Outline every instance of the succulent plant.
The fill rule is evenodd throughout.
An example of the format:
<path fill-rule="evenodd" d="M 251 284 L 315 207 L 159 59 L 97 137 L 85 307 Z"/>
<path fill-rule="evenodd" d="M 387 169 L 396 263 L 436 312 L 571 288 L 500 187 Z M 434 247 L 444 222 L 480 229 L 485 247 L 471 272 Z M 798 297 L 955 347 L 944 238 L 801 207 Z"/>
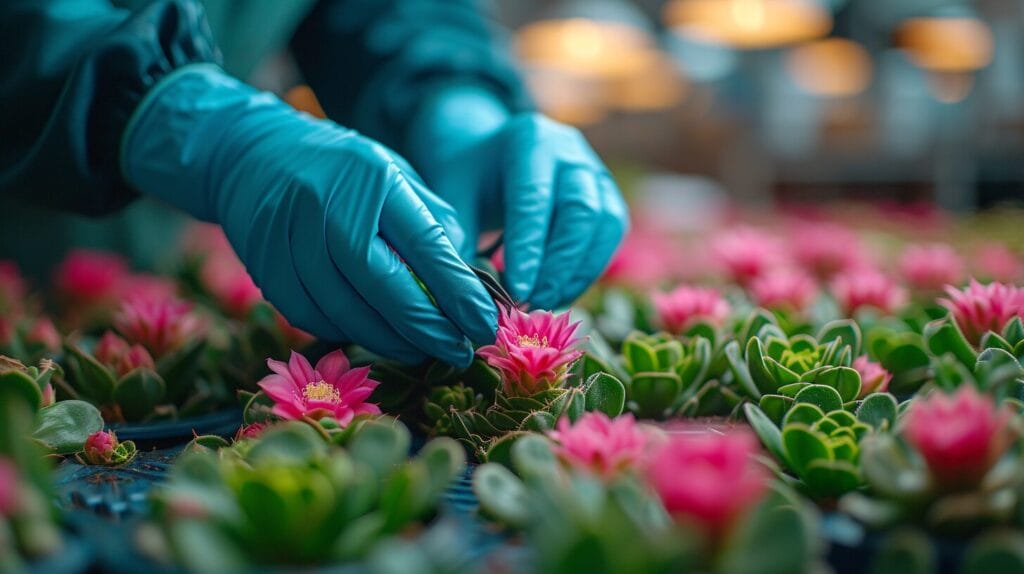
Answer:
<path fill-rule="evenodd" d="M 463 449 L 451 439 L 443 438 L 428 442 L 415 457 L 409 458 L 410 434 L 400 423 L 382 420 L 359 426 L 344 449 L 328 444 L 308 425 L 292 421 L 273 426 L 257 439 L 244 441 L 244 448 L 232 447 L 215 452 L 201 449 L 190 451 L 175 463 L 169 482 L 154 493 L 153 518 L 159 527 L 164 545 L 155 547 L 192 572 L 218 572 L 275 566 L 292 568 L 329 565 L 363 558 L 388 539 L 427 525 L 438 512 L 441 493 L 464 466 Z"/>
<path fill-rule="evenodd" d="M 897 406 L 894 398 L 886 394 L 874 394 L 860 404 L 857 415 L 841 408 L 826 412 L 814 403 L 798 402 L 788 411 L 779 427 L 758 407 L 752 404 L 746 405 L 745 412 L 748 420 L 766 448 L 781 466 L 778 472 L 783 479 L 793 483 L 794 487 L 815 499 L 834 499 L 861 486 L 863 482 L 859 466 L 860 442 L 875 429 L 886 430 L 894 424 L 897 416 Z"/>
<path fill-rule="evenodd" d="M 621 350 L 621 370 L 625 375 L 623 380 L 626 390 L 627 408 L 640 418 L 663 419 L 679 413 L 696 414 L 701 405 L 701 399 L 709 400 L 713 390 L 705 381 L 712 359 L 712 345 L 708 339 L 699 335 L 691 337 L 685 343 L 682 339 L 666 333 L 651 335 L 635 332 L 626 337 Z"/>
<path fill-rule="evenodd" d="M 815 517 L 783 486 L 775 489 L 722 539 L 713 543 L 698 526 L 676 521 L 649 486 L 631 475 L 621 475 L 619 480 L 610 481 L 560 465 L 549 441 L 537 435 L 519 440 L 510 450 L 515 474 L 505 466 L 492 463 L 479 466 L 472 482 L 484 514 L 508 528 L 522 532 L 529 545 L 533 569 L 540 572 L 569 572 L 595 570 L 611 574 L 641 572 L 813 572 L 819 547 L 814 541 Z M 789 551 L 764 554 L 756 549 L 784 543 Z"/>

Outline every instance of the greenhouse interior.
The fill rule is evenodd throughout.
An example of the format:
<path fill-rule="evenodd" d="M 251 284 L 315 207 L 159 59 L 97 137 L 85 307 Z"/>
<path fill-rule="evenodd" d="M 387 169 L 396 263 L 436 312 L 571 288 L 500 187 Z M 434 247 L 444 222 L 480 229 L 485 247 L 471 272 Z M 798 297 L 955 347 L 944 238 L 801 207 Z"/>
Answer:
<path fill-rule="evenodd" d="M 10 0 L 0 3 L 0 452 L 0 574 L 187 573 L 559 574 L 1024 574 L 1024 2 L 1004 0 Z"/>

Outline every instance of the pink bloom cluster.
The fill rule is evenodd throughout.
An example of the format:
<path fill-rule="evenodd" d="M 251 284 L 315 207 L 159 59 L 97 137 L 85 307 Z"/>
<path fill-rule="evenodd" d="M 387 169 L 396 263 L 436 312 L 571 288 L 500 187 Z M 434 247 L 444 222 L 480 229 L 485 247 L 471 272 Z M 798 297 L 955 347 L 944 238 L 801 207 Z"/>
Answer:
<path fill-rule="evenodd" d="M 649 289 L 676 276 L 680 266 L 677 255 L 679 248 L 671 239 L 662 234 L 649 231 L 635 230 L 629 233 L 623 241 L 603 274 L 602 282 L 623 285 L 640 289 Z"/>
<path fill-rule="evenodd" d="M 114 326 L 130 343 L 143 345 L 154 357 L 159 358 L 180 348 L 190 341 L 205 335 L 206 327 L 205 321 L 193 312 L 191 303 L 178 299 L 161 297 L 153 298 L 140 296 L 127 299 L 114 316 Z"/>
<path fill-rule="evenodd" d="M 273 374 L 266 376 L 257 384 L 274 402 L 273 413 L 284 419 L 293 420 L 306 418 L 316 420 L 330 416 L 341 426 L 347 426 L 355 416 L 365 414 L 377 414 L 381 412 L 376 404 L 366 402 L 379 382 L 369 378 L 370 367 L 351 368 L 349 361 L 341 349 L 326 355 L 319 360 L 314 368 L 305 357 L 293 351 L 288 363 L 268 359 L 267 363 Z"/>
<path fill-rule="evenodd" d="M 236 433 L 234 439 L 236 441 L 259 438 L 266 430 L 270 426 L 268 423 L 258 422 L 253 423 L 241 426 Z"/>
<path fill-rule="evenodd" d="M 892 313 L 896 311 L 906 303 L 907 297 L 906 291 L 885 274 L 869 267 L 840 273 L 834 278 L 831 284 L 831 289 L 838 305 L 846 316 L 851 316 L 862 308 L 874 308 L 885 313 Z"/>
<path fill-rule="evenodd" d="M 637 467 L 643 462 L 649 442 L 648 435 L 644 430 L 637 426 L 634 417 L 628 414 L 612 419 L 602 412 L 587 412 L 574 424 L 567 418 L 560 419 L 556 429 L 547 433 L 557 444 L 555 452 L 564 463 L 572 467 L 581 468 L 605 478 L 611 478 L 624 471 Z"/>
<path fill-rule="evenodd" d="M 732 280 L 742 285 L 747 285 L 770 270 L 786 263 L 785 249 L 781 241 L 775 236 L 755 228 L 746 226 L 740 226 L 716 234 L 710 241 L 710 251 L 713 262 Z"/>
<path fill-rule="evenodd" d="M 949 310 L 960 328 L 969 341 L 977 344 L 987 331 L 1000 332 L 1007 322 L 1017 316 L 1024 314 L 1024 291 L 1014 286 L 1000 283 L 992 283 L 984 285 L 972 279 L 966 288 L 959 290 L 949 286 L 945 287 L 948 298 L 939 299 L 939 302 Z"/>
<path fill-rule="evenodd" d="M 118 439 L 113 431 L 97 431 L 87 437 L 83 450 L 82 457 L 88 464 L 101 465 L 110 464 L 113 460 L 115 448 L 118 446 Z"/>
<path fill-rule="evenodd" d="M 748 431 L 735 430 L 725 434 L 707 433 L 692 435 L 674 435 L 666 443 L 653 453 L 647 470 L 648 480 L 669 512 L 681 520 L 701 526 L 714 535 L 721 535 L 736 520 L 761 500 L 766 491 L 769 475 L 752 457 L 758 452 L 758 440 Z"/>
<path fill-rule="evenodd" d="M 965 268 L 965 263 L 953 248 L 945 244 L 927 244 L 910 246 L 904 251 L 899 264 L 901 274 L 911 287 L 919 290 L 932 292 L 941 290 L 946 284 L 957 284 L 964 278 Z"/>
<path fill-rule="evenodd" d="M 55 287 L 59 295 L 78 302 L 94 302 L 100 300 L 108 300 L 117 296 L 121 286 L 130 273 L 128 263 L 119 255 L 97 251 L 79 249 L 71 252 L 56 269 L 54 275 Z"/>
<path fill-rule="evenodd" d="M 952 395 L 936 392 L 926 397 L 915 399 L 906 417 L 904 433 L 908 440 L 924 458 L 933 477 L 940 486 L 947 488 L 971 487 L 977 484 L 1000 457 L 1009 445 L 1008 424 L 1011 415 L 1006 408 L 997 408 L 990 397 L 982 395 L 970 384 L 964 384 Z"/>
<path fill-rule="evenodd" d="M 852 368 L 858 372 L 861 378 L 862 384 L 859 398 L 863 398 L 869 394 L 877 392 L 887 392 L 889 383 L 892 378 L 892 374 L 890 373 L 879 364 L 870 360 L 867 355 L 862 355 L 853 361 Z"/>
<path fill-rule="evenodd" d="M 499 316 L 499 323 L 495 344 L 479 348 L 476 352 L 501 374 L 505 394 L 513 396 L 529 396 L 561 385 L 567 376 L 569 366 L 583 354 L 578 345 L 583 340 L 575 335 L 580 323 L 570 323 L 569 313 L 556 315 L 548 311 L 538 310 L 527 313 L 513 309 L 503 309 Z"/>
<path fill-rule="evenodd" d="M 654 292 L 651 297 L 660 327 L 674 334 L 680 334 L 700 321 L 706 321 L 716 326 L 721 326 L 731 310 L 728 303 L 716 289 L 685 285 L 681 285 L 668 292 Z"/>
<path fill-rule="evenodd" d="M 821 279 L 828 279 L 839 273 L 847 272 L 867 266 L 869 259 L 858 237 L 854 231 L 841 225 L 833 223 L 803 223 L 794 227 L 790 239 L 790 246 L 792 253 L 798 264 Z"/>
<path fill-rule="evenodd" d="M 749 291 L 752 299 L 756 305 L 769 309 L 789 311 L 799 313 L 806 311 L 813 303 L 818 293 L 817 284 L 814 277 L 801 270 L 782 267 L 778 269 L 769 271 L 750 282 Z"/>
<path fill-rule="evenodd" d="M 106 331 L 96 346 L 93 354 L 97 360 L 114 371 L 119 376 L 123 376 L 135 369 L 141 368 L 155 369 L 154 360 L 146 348 L 139 344 L 130 344 L 112 331 Z"/>
<path fill-rule="evenodd" d="M 973 263 L 981 277 L 997 282 L 1010 283 L 1018 281 L 1024 274 L 1024 264 L 1019 257 L 1004 244 L 998 243 L 990 243 L 981 246 L 977 251 L 972 259 Z"/>

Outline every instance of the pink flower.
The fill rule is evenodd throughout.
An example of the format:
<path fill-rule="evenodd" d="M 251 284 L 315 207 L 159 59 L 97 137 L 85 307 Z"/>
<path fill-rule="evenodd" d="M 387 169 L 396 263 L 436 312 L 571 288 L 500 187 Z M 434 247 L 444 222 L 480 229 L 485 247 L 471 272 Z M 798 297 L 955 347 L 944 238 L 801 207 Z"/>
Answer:
<path fill-rule="evenodd" d="M 317 420 L 328 416 L 334 418 L 340 426 L 347 426 L 356 415 L 381 413 L 377 405 L 365 402 L 380 382 L 368 378 L 370 367 L 351 368 L 348 359 L 340 349 L 322 357 L 314 369 L 305 357 L 293 351 L 288 363 L 268 359 L 267 364 L 274 373 L 263 378 L 258 384 L 274 402 L 273 413 L 282 418 L 291 420 L 309 418 Z"/>
<path fill-rule="evenodd" d="M 151 370 L 155 369 L 155 363 L 151 355 L 145 348 L 138 344 L 131 345 L 126 341 L 111 331 L 107 331 L 101 338 L 94 351 L 95 358 L 101 363 L 110 368 L 120 377 L 138 368 L 147 368 Z"/>
<path fill-rule="evenodd" d="M 5 517 L 13 515 L 18 510 L 20 497 L 18 492 L 19 490 L 19 475 L 17 467 L 10 459 L 0 456 L 0 517 Z"/>
<path fill-rule="evenodd" d="M 972 260 L 981 276 L 996 282 L 1011 283 L 1016 282 L 1024 273 L 1024 264 L 1018 256 L 1003 243 L 989 243 L 979 248 Z"/>
<path fill-rule="evenodd" d="M 177 285 L 172 281 L 163 277 L 142 273 L 137 273 L 126 276 L 119 287 L 118 291 L 119 297 L 125 299 L 144 298 L 153 300 L 166 299 L 172 299 L 177 297 Z"/>
<path fill-rule="evenodd" d="M 854 360 L 852 366 L 859 374 L 861 378 L 862 384 L 859 398 L 863 398 L 869 394 L 876 392 L 883 392 L 887 391 L 892 375 L 879 364 L 870 360 L 867 355 L 862 355 Z"/>
<path fill-rule="evenodd" d="M 760 500 L 766 491 L 768 475 L 752 457 L 758 452 L 758 442 L 748 430 L 735 430 L 725 434 L 709 433 L 694 435 L 674 435 L 652 455 L 647 471 L 648 480 L 661 499 L 667 510 L 676 517 L 705 527 L 714 535 L 720 535 L 736 520 Z"/>
<path fill-rule="evenodd" d="M 1024 291 L 1014 286 L 1000 283 L 992 283 L 984 285 L 971 278 L 970 284 L 961 291 L 947 285 L 946 290 L 948 297 L 939 299 L 939 303 L 949 309 L 954 318 L 968 340 L 976 345 L 987 331 L 1000 332 L 1007 322 L 1024 312 Z"/>
<path fill-rule="evenodd" d="M 832 223 L 804 223 L 795 227 L 790 240 L 791 250 L 798 263 L 811 273 L 822 279 L 828 279 L 840 272 L 847 272 L 864 266 L 869 260 L 856 234 L 846 227 Z"/>
<path fill-rule="evenodd" d="M 130 273 L 126 262 L 121 256 L 104 252 L 79 249 L 71 252 L 56 269 L 54 280 L 58 293 L 74 301 L 92 303 L 108 301 L 116 298 L 122 282 Z"/>
<path fill-rule="evenodd" d="M 56 401 L 55 390 L 51 382 L 47 382 L 41 393 L 42 396 L 41 407 L 45 407 L 53 405 Z"/>
<path fill-rule="evenodd" d="M 602 282 L 644 289 L 649 289 L 675 276 L 680 264 L 677 257 L 678 247 L 671 239 L 661 234 L 648 231 L 634 230 L 625 237 L 602 276 Z"/>
<path fill-rule="evenodd" d="M 25 336 L 25 342 L 32 345 L 37 345 L 51 352 L 61 349 L 62 340 L 59 333 L 51 320 L 44 317 L 35 319 Z"/>
<path fill-rule="evenodd" d="M 112 464 L 118 441 L 114 431 L 97 431 L 87 437 L 83 450 L 83 458 L 88 464 L 101 465 Z"/>
<path fill-rule="evenodd" d="M 613 420 L 601 412 L 587 412 L 574 425 L 566 417 L 558 421 L 557 430 L 549 431 L 548 435 L 558 444 L 554 451 L 567 465 L 585 469 L 606 478 L 611 478 L 623 471 L 638 465 L 644 457 L 648 442 L 647 434 L 637 426 L 632 415 L 623 415 Z"/>
<path fill-rule="evenodd" d="M 568 375 L 568 367 L 583 354 L 578 345 L 582 339 L 575 336 L 580 323 L 570 323 L 569 312 L 557 316 L 548 311 L 536 310 L 528 314 L 516 309 L 505 309 L 499 315 L 499 324 L 495 344 L 479 348 L 477 353 L 501 373 L 505 393 L 514 396 L 529 396 L 548 389 L 560 386 Z"/>
<path fill-rule="evenodd" d="M 239 441 L 247 439 L 255 439 L 262 435 L 269 425 L 266 423 L 257 422 L 241 426 L 236 433 L 234 440 Z"/>
<path fill-rule="evenodd" d="M 870 268 L 844 272 L 836 276 L 831 284 L 832 292 L 838 304 L 846 316 L 852 316 L 857 310 L 867 307 L 872 307 L 886 313 L 893 313 L 905 303 L 907 298 L 905 290 L 899 286 L 890 278 L 881 272 Z"/>
<path fill-rule="evenodd" d="M 727 317 L 730 311 L 730 306 L 715 289 L 681 285 L 668 293 L 654 292 L 651 296 L 658 320 L 662 328 L 677 335 L 699 321 L 706 321 L 716 326 L 720 326 Z"/>
<path fill-rule="evenodd" d="M 995 463 L 1009 445 L 1008 424 L 1011 414 L 1004 408 L 997 408 L 990 397 L 982 395 L 970 384 L 964 384 L 952 395 L 936 392 L 915 400 L 906 416 L 904 434 L 908 440 L 924 458 L 934 479 L 942 486 L 948 488 L 969 487 L 977 484 Z"/>
<path fill-rule="evenodd" d="M 231 253 L 212 255 L 204 260 L 200 273 L 201 280 L 206 289 L 226 312 L 235 317 L 244 317 L 255 304 L 262 300 L 262 295 L 260 290 L 253 281 L 242 263 Z"/>
<path fill-rule="evenodd" d="M 726 273 L 730 279 L 742 285 L 747 285 L 767 271 L 784 263 L 786 258 L 784 249 L 780 240 L 774 236 L 753 227 L 739 226 L 716 234 L 711 240 L 710 247 L 713 262 Z"/>
<path fill-rule="evenodd" d="M 811 306 L 817 296 L 818 291 L 815 279 L 805 272 L 797 269 L 781 268 L 769 271 L 753 280 L 750 285 L 750 294 L 756 305 L 769 309 L 786 310 L 801 313 Z"/>
<path fill-rule="evenodd" d="M 925 291 L 940 291 L 945 284 L 958 284 L 964 277 L 964 262 L 954 249 L 944 244 L 912 245 L 904 251 L 900 261 L 900 270 L 902 275 L 912 287 Z"/>
<path fill-rule="evenodd" d="M 205 322 L 198 316 L 192 312 L 192 304 L 178 299 L 135 297 L 125 301 L 114 318 L 114 326 L 129 342 L 143 345 L 156 358 L 177 350 L 190 340 L 205 336 Z"/>
<path fill-rule="evenodd" d="M 12 314 L 20 311 L 28 291 L 27 284 L 22 276 L 16 263 L 8 260 L 0 260 L 0 313 L 8 314 Z"/>

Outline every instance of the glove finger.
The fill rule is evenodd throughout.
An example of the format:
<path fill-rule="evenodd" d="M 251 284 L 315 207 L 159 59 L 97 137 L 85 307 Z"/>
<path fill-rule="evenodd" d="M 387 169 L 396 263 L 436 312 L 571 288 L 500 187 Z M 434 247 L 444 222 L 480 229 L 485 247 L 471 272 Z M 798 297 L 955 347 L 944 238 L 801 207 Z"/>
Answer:
<path fill-rule="evenodd" d="M 505 223 L 504 237 L 505 245 L 506 281 L 512 296 L 519 301 L 526 301 L 534 290 L 544 255 L 552 215 L 555 171 L 556 165 L 550 150 L 532 145 L 531 141 L 512 142 L 513 149 L 526 151 L 516 155 L 510 163 L 503 184 Z"/>
<path fill-rule="evenodd" d="M 396 186 L 384 202 L 380 225 L 381 236 L 393 247 L 423 282 L 444 314 L 473 341 L 482 344 L 492 344 L 497 328 L 497 309 L 493 300 L 474 272 L 465 264 L 448 238 L 445 227 L 432 216 L 426 205 L 410 186 Z"/>
<path fill-rule="evenodd" d="M 560 169 L 557 181 L 555 211 L 543 262 L 534 292 L 530 297 L 531 304 L 538 308 L 551 308 L 564 300 L 563 295 L 568 283 L 584 263 L 592 238 L 603 231 L 599 227 L 602 217 L 602 200 L 597 177 L 588 167 Z"/>
<path fill-rule="evenodd" d="M 265 297 L 285 316 L 289 323 L 319 338 L 331 341 L 342 341 L 347 338 L 319 309 L 299 279 L 294 260 L 287 246 L 287 237 L 281 237 L 277 234 L 267 234 L 249 233 L 244 243 L 243 258 L 249 271 Z M 259 222 L 266 229 L 288 229 L 289 217 L 287 210 L 280 210 L 272 215 L 271 220 Z"/>
<path fill-rule="evenodd" d="M 471 236 L 459 222 L 455 209 L 449 204 L 431 191 L 424 184 L 412 179 L 408 180 L 416 194 L 424 204 L 436 220 L 442 227 L 449 241 L 463 258 L 471 260 L 475 256 L 476 238 Z"/>
<path fill-rule="evenodd" d="M 369 306 L 336 267 L 328 252 L 323 227 L 316 225 L 293 225 L 290 231 L 290 249 L 299 279 L 316 306 L 339 330 L 347 334 L 346 341 L 353 341 L 380 355 L 410 364 L 416 364 L 425 360 L 426 356 L 391 327 L 374 309 Z M 298 194 L 297 202 L 315 202 L 310 195 Z M 299 208 L 299 212 L 320 211 L 317 205 L 308 205 L 306 210 Z"/>
<path fill-rule="evenodd" d="M 598 182 L 602 203 L 602 213 L 598 227 L 598 232 L 594 234 L 587 249 L 585 258 L 561 294 L 563 302 L 575 300 L 602 274 L 628 230 L 629 224 L 628 208 L 613 180 L 607 176 L 601 176 Z"/>
<path fill-rule="evenodd" d="M 460 331 L 435 306 L 418 281 L 386 242 L 377 233 L 366 239 L 360 238 L 357 250 L 351 248 L 353 242 L 345 238 L 353 232 L 350 213 L 331 212 L 326 222 L 326 237 L 330 257 L 363 299 L 380 314 L 389 325 L 426 354 L 457 366 L 468 366 L 473 356 L 472 347 Z M 412 190 L 400 175 L 393 188 L 403 188 L 412 196 Z M 422 217 L 427 217 L 440 229 L 422 203 L 418 201 Z"/>

